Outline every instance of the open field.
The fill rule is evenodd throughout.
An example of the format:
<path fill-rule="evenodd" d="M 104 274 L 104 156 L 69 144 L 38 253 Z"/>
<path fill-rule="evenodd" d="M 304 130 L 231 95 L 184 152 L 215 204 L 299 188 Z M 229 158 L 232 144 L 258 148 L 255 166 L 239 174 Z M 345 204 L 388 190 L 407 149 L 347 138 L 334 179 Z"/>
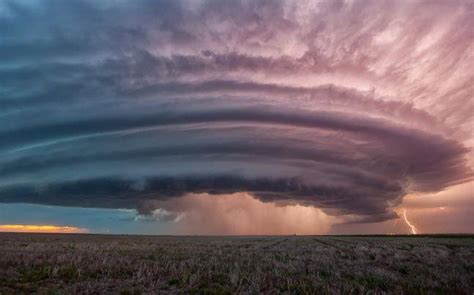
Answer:
<path fill-rule="evenodd" d="M 91 293 L 104 294 L 193 293 L 197 294 L 258 293 L 318 294 L 325 293 L 361 293 L 428 294 L 432 293 L 451 294 L 474 294 L 474 236 L 427 236 L 423 237 L 393 236 L 297 236 L 275 237 L 202 237 L 79 235 L 39 234 L 20 234 L 2 233 L 0 237 L 0 294 L 34 293 L 51 294 Z"/>

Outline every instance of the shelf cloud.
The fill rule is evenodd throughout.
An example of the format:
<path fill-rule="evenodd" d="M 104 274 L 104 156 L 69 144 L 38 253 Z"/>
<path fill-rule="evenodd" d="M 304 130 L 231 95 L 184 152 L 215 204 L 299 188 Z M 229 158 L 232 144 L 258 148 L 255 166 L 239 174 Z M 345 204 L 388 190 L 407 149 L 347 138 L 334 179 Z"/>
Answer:
<path fill-rule="evenodd" d="M 246 193 L 264 202 L 295 204 L 320 208 L 327 214 L 339 216 L 357 216 L 356 222 L 383 221 L 397 216 L 393 209 L 409 194 L 439 192 L 451 186 L 472 181 L 474 90 L 474 7 L 470 1 L 177 1 L 61 1 L 55 0 L 20 2 L 6 0 L 0 6 L 0 202 L 45 204 L 65 206 L 137 209 L 142 214 L 152 214 L 161 201 L 195 194 L 220 195 Z"/>

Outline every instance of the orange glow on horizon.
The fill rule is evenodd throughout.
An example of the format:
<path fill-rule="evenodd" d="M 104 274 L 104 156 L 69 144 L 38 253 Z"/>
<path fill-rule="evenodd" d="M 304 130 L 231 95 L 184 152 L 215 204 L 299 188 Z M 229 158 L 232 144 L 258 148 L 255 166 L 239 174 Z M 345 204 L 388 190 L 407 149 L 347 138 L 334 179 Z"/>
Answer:
<path fill-rule="evenodd" d="M 70 226 L 43 225 L 29 225 L 9 224 L 4 225 L 0 225 L 0 232 L 7 232 L 40 233 L 87 233 L 88 231 L 87 229 Z"/>

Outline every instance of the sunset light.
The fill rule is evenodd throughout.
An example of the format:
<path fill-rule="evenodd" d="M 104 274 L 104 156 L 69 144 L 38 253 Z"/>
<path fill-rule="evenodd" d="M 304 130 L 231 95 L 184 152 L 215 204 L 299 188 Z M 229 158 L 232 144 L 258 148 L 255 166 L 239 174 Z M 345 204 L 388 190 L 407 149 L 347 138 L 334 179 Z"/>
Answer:
<path fill-rule="evenodd" d="M 87 229 L 70 226 L 43 225 L 29 225 L 9 224 L 4 225 L 0 225 L 0 232 L 12 232 L 35 233 L 87 233 L 88 231 Z"/>
<path fill-rule="evenodd" d="M 0 254 L 0 294 L 51 294 L 380 294 L 474 294 L 474 0 L 0 0 Z"/>
<path fill-rule="evenodd" d="M 302 233 L 313 234 L 410 232 L 471 231 L 473 202 L 474 170 L 474 103 L 473 8 L 471 0 L 421 1 L 371 1 L 367 0 L 315 1 L 292 0 L 272 1 L 98 1 L 80 0 L 0 1 L 0 164 L 0 224 L 82 224 L 92 232 L 167 234 L 211 234 Z M 57 207 L 40 214 L 37 207 L 22 212 L 18 204 Z M 95 210 L 92 219 L 70 213 L 74 209 Z M 407 208 L 407 218 L 396 210 Z M 443 193 L 438 199 L 426 196 Z"/>

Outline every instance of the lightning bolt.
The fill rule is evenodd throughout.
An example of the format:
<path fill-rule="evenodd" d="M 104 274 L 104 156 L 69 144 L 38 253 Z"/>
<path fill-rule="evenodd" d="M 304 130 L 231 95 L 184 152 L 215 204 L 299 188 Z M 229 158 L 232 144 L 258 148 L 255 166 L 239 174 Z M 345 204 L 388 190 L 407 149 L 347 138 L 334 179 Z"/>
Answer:
<path fill-rule="evenodd" d="M 413 234 L 417 234 L 416 227 L 412 224 L 410 222 L 407 217 L 406 213 L 406 209 L 403 210 L 403 215 L 405 223 L 410 227 L 412 235 Z"/>

